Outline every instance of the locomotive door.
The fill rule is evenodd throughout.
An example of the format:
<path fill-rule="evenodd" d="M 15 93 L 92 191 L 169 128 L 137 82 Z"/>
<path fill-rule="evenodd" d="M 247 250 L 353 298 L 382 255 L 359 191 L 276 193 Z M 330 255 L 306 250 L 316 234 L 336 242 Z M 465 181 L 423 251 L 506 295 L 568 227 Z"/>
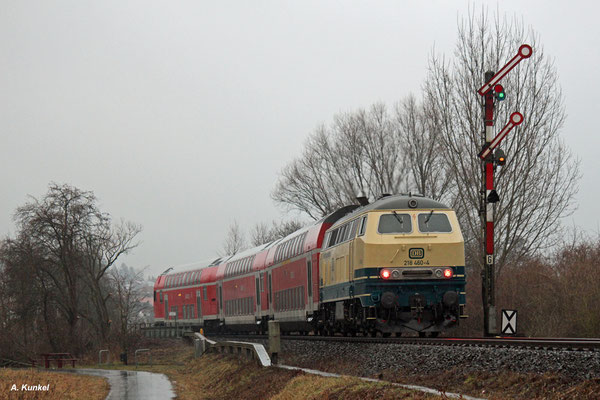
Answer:
<path fill-rule="evenodd" d="M 349 241 L 348 256 L 348 273 L 349 289 L 349 293 L 348 293 L 350 298 L 353 298 L 354 294 L 354 240 Z"/>

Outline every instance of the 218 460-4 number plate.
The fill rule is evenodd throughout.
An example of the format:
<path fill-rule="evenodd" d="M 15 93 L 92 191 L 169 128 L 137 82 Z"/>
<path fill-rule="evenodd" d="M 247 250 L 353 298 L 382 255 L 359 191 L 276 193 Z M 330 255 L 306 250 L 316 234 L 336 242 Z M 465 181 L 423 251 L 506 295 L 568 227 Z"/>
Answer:
<path fill-rule="evenodd" d="M 419 266 L 428 265 L 430 264 L 429 260 L 404 260 L 404 266 Z"/>

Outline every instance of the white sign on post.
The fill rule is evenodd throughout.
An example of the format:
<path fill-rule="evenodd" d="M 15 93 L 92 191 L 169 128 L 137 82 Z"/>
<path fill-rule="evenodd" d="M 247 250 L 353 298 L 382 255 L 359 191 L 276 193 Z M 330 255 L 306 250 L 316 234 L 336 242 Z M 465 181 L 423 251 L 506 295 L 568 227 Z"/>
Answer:
<path fill-rule="evenodd" d="M 505 335 L 515 335 L 517 331 L 517 310 L 506 310 L 502 309 L 502 320 L 501 324 L 502 328 L 501 332 Z"/>

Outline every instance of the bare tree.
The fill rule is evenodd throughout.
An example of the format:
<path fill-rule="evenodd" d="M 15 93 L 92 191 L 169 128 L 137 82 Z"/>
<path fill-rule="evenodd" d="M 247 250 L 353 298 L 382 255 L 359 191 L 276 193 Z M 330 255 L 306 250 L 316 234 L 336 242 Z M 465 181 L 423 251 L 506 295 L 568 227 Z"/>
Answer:
<path fill-rule="evenodd" d="M 274 220 L 270 228 L 264 223 L 256 224 L 250 233 L 252 246 L 259 246 L 284 237 L 304 227 L 304 224 L 298 220 L 293 219 L 291 220 L 278 222 Z"/>
<path fill-rule="evenodd" d="M 134 325 L 137 321 L 139 312 L 145 307 L 141 300 L 144 298 L 143 287 L 144 281 L 143 276 L 144 270 L 136 270 L 123 264 L 119 267 L 112 268 L 108 274 L 112 293 L 111 302 L 114 306 L 112 312 L 116 322 L 115 326 L 122 349 L 127 350 L 132 340 L 132 335 L 134 331 Z"/>
<path fill-rule="evenodd" d="M 229 256 L 234 255 L 242 251 L 246 248 L 246 242 L 244 234 L 236 220 L 229 226 L 227 235 L 221 251 L 219 256 Z"/>
<path fill-rule="evenodd" d="M 80 352 L 82 336 L 77 332 L 82 319 L 89 320 L 104 339 L 108 322 L 106 315 L 107 294 L 102 288 L 102 280 L 107 269 L 115 262 L 118 257 L 135 247 L 133 240 L 141 228 L 131 224 L 125 224 L 115 228 L 111 225 L 110 217 L 97 208 L 96 199 L 92 192 L 87 192 L 71 186 L 51 183 L 47 194 L 40 200 L 32 197 L 30 202 L 17 209 L 15 216 L 19 232 L 17 238 L 22 242 L 29 241 L 37 256 L 35 264 L 36 271 L 45 287 L 50 288 L 53 294 L 52 298 L 67 323 L 69 344 L 75 353 Z"/>
<path fill-rule="evenodd" d="M 404 141 L 402 136 L 410 126 L 401 127 L 399 123 L 403 118 L 392 119 L 383 104 L 375 104 L 367 111 L 363 110 L 337 115 L 331 127 L 321 126 L 311 135 L 305 145 L 302 156 L 289 164 L 284 168 L 272 194 L 273 199 L 282 205 L 307 213 L 310 217 L 317 219 L 345 205 L 354 203 L 357 196 L 360 192 L 372 200 L 385 193 L 396 193 L 409 190 L 415 184 L 407 165 L 409 161 L 399 143 Z M 397 113 L 402 113 L 404 109 L 398 108 Z"/>
<path fill-rule="evenodd" d="M 556 69 L 546 55 L 537 35 L 531 30 L 527 31 L 517 19 L 508 19 L 496 14 L 492 20 L 483 8 L 479 16 L 472 12 L 460 22 L 455 56 L 451 61 L 435 54 L 431 56 L 428 75 L 424 87 L 425 104 L 433 129 L 439 132 L 448 172 L 452 179 L 451 191 L 446 196 L 457 209 L 469 247 L 473 252 L 480 248 L 482 234 L 479 214 L 479 188 L 481 180 L 481 164 L 475 155 L 479 152 L 484 128 L 482 113 L 482 99 L 475 91 L 483 84 L 484 74 L 487 70 L 495 71 L 512 58 L 521 44 L 528 43 L 534 48 L 532 57 L 518 65 L 503 81 L 508 98 L 496 107 L 496 126 L 503 126 L 512 112 L 518 110 L 524 115 L 525 122 L 513 130 L 501 145 L 508 155 L 506 165 L 499 170 L 496 176 L 496 187 L 501 199 L 496 205 L 497 272 L 500 273 L 504 265 L 548 246 L 560 234 L 559 219 L 568 215 L 574 210 L 580 167 L 560 138 L 559 133 L 566 117 Z M 479 263 L 483 257 L 471 257 Z"/>
<path fill-rule="evenodd" d="M 407 158 L 406 164 L 409 169 L 413 184 L 418 192 L 434 199 L 438 200 L 447 192 L 452 182 L 452 175 L 447 172 L 445 156 L 443 158 L 442 144 L 440 138 L 441 134 L 434 124 L 435 118 L 430 108 L 425 107 L 417 101 L 414 96 L 410 95 L 396 107 L 396 116 L 400 129 L 401 148 L 403 156 Z"/>

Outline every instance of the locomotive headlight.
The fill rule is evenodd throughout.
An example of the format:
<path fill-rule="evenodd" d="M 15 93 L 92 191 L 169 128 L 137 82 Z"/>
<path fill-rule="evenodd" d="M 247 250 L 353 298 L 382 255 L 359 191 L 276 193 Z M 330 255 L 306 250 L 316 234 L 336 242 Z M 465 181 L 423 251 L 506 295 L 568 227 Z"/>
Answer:
<path fill-rule="evenodd" d="M 392 273 L 392 278 L 396 279 L 400 278 L 400 272 L 397 270 L 393 270 Z"/>
<path fill-rule="evenodd" d="M 442 270 L 440 269 L 436 269 L 435 271 L 435 275 L 437 278 L 441 278 L 443 274 Z"/>
<path fill-rule="evenodd" d="M 445 278 L 452 278 L 453 274 L 453 270 L 450 268 L 448 268 L 444 270 L 443 274 Z"/>
<path fill-rule="evenodd" d="M 386 269 L 382 269 L 380 273 L 381 278 L 385 279 L 389 279 L 390 275 L 391 275 L 390 270 Z"/>

